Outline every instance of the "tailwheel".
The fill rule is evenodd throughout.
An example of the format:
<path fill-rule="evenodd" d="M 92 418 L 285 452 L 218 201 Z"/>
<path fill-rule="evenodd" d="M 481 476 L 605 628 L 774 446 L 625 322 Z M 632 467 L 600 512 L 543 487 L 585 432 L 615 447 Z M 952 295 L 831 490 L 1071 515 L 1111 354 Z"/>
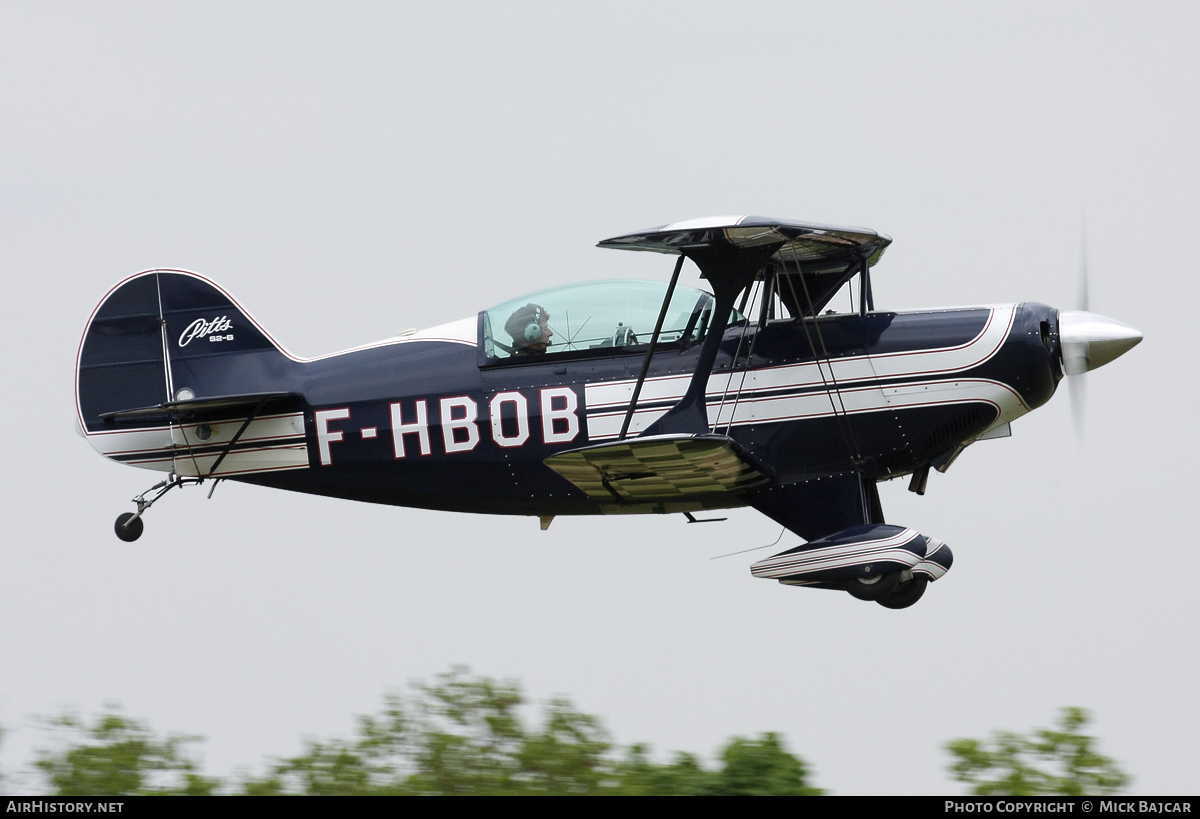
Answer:
<path fill-rule="evenodd" d="M 897 587 L 900 581 L 900 572 L 892 572 L 886 574 L 878 575 L 868 578 L 857 578 L 846 583 L 846 589 L 854 598 L 866 601 L 877 601 L 893 592 Z"/>
<path fill-rule="evenodd" d="M 125 542 L 132 542 L 137 540 L 143 532 L 144 528 L 143 522 L 139 514 L 126 512 L 118 516 L 114 526 L 115 532 L 118 538 Z"/>
<path fill-rule="evenodd" d="M 929 582 L 928 578 L 921 576 L 912 576 L 910 579 L 900 584 L 889 594 L 876 600 L 879 605 L 892 609 L 902 609 L 913 605 L 923 596 Z"/>
<path fill-rule="evenodd" d="M 137 513 L 123 513 L 117 519 L 114 525 L 115 532 L 119 539 L 126 542 L 133 542 L 140 537 L 144 529 L 142 515 L 158 500 L 175 487 L 193 484 L 201 484 L 205 477 L 185 477 L 171 473 L 168 478 L 132 499 L 137 508 Z M 147 500 L 147 495 L 152 495 Z"/>

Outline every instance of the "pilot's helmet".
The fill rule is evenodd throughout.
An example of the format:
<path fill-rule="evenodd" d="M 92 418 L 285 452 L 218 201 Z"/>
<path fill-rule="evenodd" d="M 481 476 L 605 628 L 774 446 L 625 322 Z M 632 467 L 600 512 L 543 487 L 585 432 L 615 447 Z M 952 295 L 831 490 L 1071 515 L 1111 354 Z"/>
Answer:
<path fill-rule="evenodd" d="M 507 321 L 504 328 L 517 344 L 538 342 L 542 336 L 542 317 L 547 315 L 541 306 L 530 303 L 517 309 Z"/>

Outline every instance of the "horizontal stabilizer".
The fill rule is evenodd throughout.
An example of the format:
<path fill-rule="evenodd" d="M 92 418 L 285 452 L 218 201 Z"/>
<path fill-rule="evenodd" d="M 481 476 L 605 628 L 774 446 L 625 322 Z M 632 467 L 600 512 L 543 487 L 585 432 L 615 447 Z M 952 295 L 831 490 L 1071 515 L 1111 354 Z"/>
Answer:
<path fill-rule="evenodd" d="M 102 413 L 99 417 L 107 423 L 128 420 L 163 419 L 197 421 L 214 420 L 247 415 L 259 415 L 268 410 L 275 411 L 298 404 L 302 398 L 298 393 L 272 392 L 221 396 L 168 402 L 153 406 Z"/>
<path fill-rule="evenodd" d="M 735 495 L 768 482 L 771 476 L 729 437 L 717 435 L 691 435 L 669 434 L 628 439 L 559 453 L 545 460 L 545 464 L 588 495 L 591 499 L 604 502 L 647 503 L 678 500 L 711 495 Z"/>

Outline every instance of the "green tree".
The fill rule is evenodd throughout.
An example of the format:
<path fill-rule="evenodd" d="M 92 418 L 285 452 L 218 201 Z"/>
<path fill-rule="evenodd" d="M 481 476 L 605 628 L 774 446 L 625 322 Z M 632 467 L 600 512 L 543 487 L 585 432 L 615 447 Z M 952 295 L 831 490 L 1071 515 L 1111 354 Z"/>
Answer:
<path fill-rule="evenodd" d="M 411 730 L 405 704 L 399 696 L 385 696 L 384 707 L 378 715 L 358 717 L 357 738 L 350 741 L 335 739 L 323 741 L 314 739 L 306 740 L 304 754 L 272 762 L 263 778 L 244 777 L 240 782 L 241 792 L 247 795 L 303 794 L 308 795 L 400 795 L 408 793 L 406 764 L 410 753 Z"/>
<path fill-rule="evenodd" d="M 466 667 L 455 667 L 450 673 L 438 675 L 435 685 L 418 685 L 412 708 L 418 729 L 413 743 L 415 771 L 409 782 L 416 792 L 431 794 L 497 794 L 516 793 L 522 790 L 517 775 L 521 767 L 519 755 L 526 738 L 526 729 L 518 714 L 524 698 L 516 682 L 471 677 Z"/>
<path fill-rule="evenodd" d="M 613 788 L 614 772 L 608 754 L 611 747 L 607 732 L 598 717 L 580 713 L 566 699 L 555 699 L 546 706 L 543 729 L 525 736 L 517 758 L 520 768 L 519 777 L 523 791 L 559 795 L 586 795 L 604 792 Z"/>
<path fill-rule="evenodd" d="M 970 793 L 977 795 L 1103 795 L 1118 793 L 1131 780 L 1112 759 L 1098 753 L 1094 747 L 1095 739 L 1082 733 L 1089 720 L 1089 713 L 1083 708 L 1063 708 L 1060 714 L 1058 727 L 1051 729 L 1037 729 L 1027 736 L 1005 731 L 994 731 L 990 742 L 973 739 L 958 739 L 948 742 L 945 747 L 954 759 L 948 769 L 956 780 L 970 785 Z"/>
<path fill-rule="evenodd" d="M 772 795 L 821 793 L 807 784 L 808 772 L 804 762 L 787 751 L 778 735 L 769 732 L 755 739 L 735 737 L 721 750 L 721 770 L 707 770 L 694 755 L 679 753 L 669 764 L 654 763 L 646 745 L 632 746 L 620 760 L 601 719 L 578 710 L 562 697 L 546 703 L 537 724 L 526 724 L 527 702 L 517 683 L 473 676 L 466 667 L 457 667 L 428 684 L 414 684 L 407 695 L 390 695 L 377 715 L 359 717 L 352 738 L 307 739 L 299 755 L 269 761 L 262 777 L 240 776 L 232 787 L 246 794 L 373 795 L 535 794 Z M 89 725 L 70 715 L 49 722 L 59 737 L 53 749 L 39 751 L 35 765 L 54 794 L 65 795 L 208 794 L 225 787 L 221 780 L 203 777 L 187 750 L 196 737 L 155 735 L 146 726 L 111 710 Z"/>
<path fill-rule="evenodd" d="M 704 769 L 697 757 L 688 753 L 677 753 L 671 764 L 656 764 L 650 758 L 648 745 L 636 744 L 628 749 L 627 756 L 617 768 L 617 792 L 623 795 L 696 796 L 715 795 L 718 791 L 718 773 Z"/>
<path fill-rule="evenodd" d="M 678 752 L 673 763 L 661 765 L 650 761 L 647 746 L 637 745 L 630 748 L 627 757 L 618 768 L 619 790 L 623 794 L 693 796 L 821 795 L 823 791 L 807 784 L 808 770 L 804 761 L 788 752 L 777 734 L 765 733 L 756 739 L 733 737 L 720 752 L 721 770 L 707 771 L 694 755 Z"/>
<path fill-rule="evenodd" d="M 359 718 L 357 734 L 352 740 L 308 740 L 304 754 L 274 762 L 265 778 L 243 780 L 242 791 L 248 794 L 298 793 L 303 794 L 581 794 L 609 792 L 614 785 L 609 740 L 599 718 L 579 712 L 563 698 L 546 705 L 540 727 L 527 727 L 520 713 L 526 701 L 517 683 L 472 676 L 466 668 L 458 667 L 437 677 L 432 685 L 415 685 L 409 697 L 392 696 L 379 716 Z"/>
<path fill-rule="evenodd" d="M 159 739 L 142 724 L 118 714 L 111 705 L 109 713 L 102 714 L 90 727 L 75 716 L 65 715 L 51 721 L 49 725 L 63 737 L 56 748 L 39 750 L 35 766 L 46 779 L 54 794 L 65 796 L 90 795 L 211 794 L 221 785 L 219 781 L 198 774 L 196 764 L 187 753 L 186 745 L 199 740 L 194 737 L 174 735 Z"/>
<path fill-rule="evenodd" d="M 819 795 L 822 791 L 807 785 L 807 770 L 804 762 L 786 750 L 777 734 L 768 731 L 755 740 L 735 736 L 723 749 L 721 756 L 724 766 L 720 774 L 719 794 L 724 795 L 750 796 Z"/>
<path fill-rule="evenodd" d="M 358 735 L 352 740 L 307 741 L 305 754 L 275 762 L 266 777 L 242 781 L 244 794 L 300 793 L 307 794 L 380 793 L 403 794 L 511 794 L 772 795 L 821 793 L 807 784 L 808 771 L 803 761 L 788 752 L 777 734 L 767 733 L 756 739 L 734 737 L 721 752 L 722 770 L 707 771 L 693 755 L 680 753 L 668 765 L 653 762 L 646 745 L 635 745 L 617 762 L 609 734 L 598 717 L 580 712 L 566 699 L 554 699 L 544 706 L 539 726 L 528 726 L 522 716 L 526 700 L 517 683 L 472 676 L 467 668 L 457 667 L 428 685 L 416 684 L 408 697 L 392 696 L 380 716 L 359 718 Z"/>

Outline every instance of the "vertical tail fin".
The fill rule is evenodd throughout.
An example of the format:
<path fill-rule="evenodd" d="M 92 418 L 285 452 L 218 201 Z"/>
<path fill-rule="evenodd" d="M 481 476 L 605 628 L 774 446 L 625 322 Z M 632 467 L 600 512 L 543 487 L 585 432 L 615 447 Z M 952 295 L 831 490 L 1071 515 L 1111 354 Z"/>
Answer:
<path fill-rule="evenodd" d="M 108 457 L 154 469 L 179 469 L 182 448 L 195 461 L 196 444 L 187 440 L 187 424 L 166 415 L 133 414 L 115 419 L 111 414 L 184 400 L 298 391 L 300 362 L 283 351 L 232 297 L 209 280 L 184 271 L 156 270 L 142 272 L 118 284 L 102 299 L 89 320 L 80 345 L 76 367 L 76 399 L 79 422 L 91 444 Z"/>

